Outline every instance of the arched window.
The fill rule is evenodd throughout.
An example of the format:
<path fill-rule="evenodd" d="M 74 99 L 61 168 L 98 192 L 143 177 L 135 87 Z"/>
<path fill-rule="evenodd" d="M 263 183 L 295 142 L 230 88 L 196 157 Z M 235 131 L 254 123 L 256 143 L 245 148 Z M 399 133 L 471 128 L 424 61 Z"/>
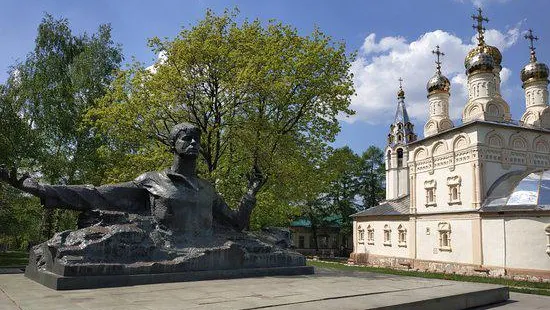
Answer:
<path fill-rule="evenodd" d="M 401 224 L 398 227 L 398 246 L 402 247 L 406 247 L 406 238 L 407 231 L 405 227 Z"/>
<path fill-rule="evenodd" d="M 439 250 L 442 251 L 451 251 L 451 239 L 450 235 L 451 233 L 451 229 L 450 224 L 445 222 L 442 222 L 438 224 L 439 239 Z"/>
<path fill-rule="evenodd" d="M 428 180 L 424 182 L 424 186 L 426 191 L 426 202 L 425 206 L 428 207 L 436 206 L 436 181 L 434 180 Z"/>
<path fill-rule="evenodd" d="M 391 230 L 389 226 L 389 225 L 386 224 L 384 227 L 384 245 L 387 246 L 391 246 Z"/>
<path fill-rule="evenodd" d="M 397 152 L 397 167 L 402 167 L 403 165 L 403 149 L 398 149 Z"/>
<path fill-rule="evenodd" d="M 452 200 L 458 200 L 458 189 L 457 187 L 453 187 L 452 190 Z"/>
<path fill-rule="evenodd" d="M 367 228 L 367 240 L 368 244 L 374 244 L 374 229 L 370 224 Z"/>
<path fill-rule="evenodd" d="M 362 226 L 358 226 L 358 239 L 359 243 L 363 243 L 364 241 L 364 228 L 363 230 Z"/>
<path fill-rule="evenodd" d="M 454 204 L 461 204 L 460 192 L 461 180 L 460 176 L 452 176 L 447 178 L 447 184 L 449 188 L 449 205 Z"/>

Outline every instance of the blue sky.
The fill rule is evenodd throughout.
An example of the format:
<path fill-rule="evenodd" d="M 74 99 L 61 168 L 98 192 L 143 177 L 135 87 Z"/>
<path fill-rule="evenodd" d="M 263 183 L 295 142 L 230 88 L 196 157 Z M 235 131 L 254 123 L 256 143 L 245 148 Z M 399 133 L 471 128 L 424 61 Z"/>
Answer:
<path fill-rule="evenodd" d="M 130 61 L 133 57 L 144 63 L 153 63 L 156 57 L 147 46 L 147 39 L 153 36 L 173 38 L 182 28 L 193 24 L 202 18 L 207 7 L 221 13 L 224 8 L 238 7 L 243 18 L 267 20 L 273 18 L 294 26 L 305 36 L 316 25 L 336 40 L 344 41 L 349 52 L 357 51 L 357 58 L 352 67 L 357 92 L 352 101 L 352 107 L 358 112 L 354 117 L 341 120 L 342 130 L 334 145 L 338 146 L 349 145 L 356 153 L 361 153 L 370 145 L 385 147 L 385 138 L 395 110 L 398 78 L 403 77 L 407 105 L 418 135 L 422 136 L 423 126 L 426 120 L 427 104 L 425 84 L 435 71 L 431 51 L 438 43 L 447 55 L 443 57 L 443 72 L 451 81 L 451 114 L 456 124 L 460 124 L 460 112 L 466 101 L 463 60 L 466 53 L 473 45 L 472 39 L 475 34 L 471 26 L 473 22 L 470 17 L 478 6 L 482 6 L 490 21 L 487 25 L 487 42 L 499 47 L 503 55 L 503 74 L 502 94 L 510 105 L 513 119 L 519 119 L 525 107 L 519 72 L 529 59 L 528 43 L 523 37 L 525 31 L 531 27 L 540 39 L 536 44 L 539 61 L 550 63 L 550 0 L 509 0 L 357 1 L 251 1 L 166 1 L 162 0 L 152 1 L 56 1 L 52 0 L 30 1 L 1 0 L 0 17 L 0 83 L 6 80 L 9 66 L 22 59 L 33 48 L 36 29 L 45 11 L 55 16 L 68 18 L 74 32 L 95 32 L 99 24 L 108 23 L 112 24 L 114 40 L 122 45 L 126 61 Z"/>

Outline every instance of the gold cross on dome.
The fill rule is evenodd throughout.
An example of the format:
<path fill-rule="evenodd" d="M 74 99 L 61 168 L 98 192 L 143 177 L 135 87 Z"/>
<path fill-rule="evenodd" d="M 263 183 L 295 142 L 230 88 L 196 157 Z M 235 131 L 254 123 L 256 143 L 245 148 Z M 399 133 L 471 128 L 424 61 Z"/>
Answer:
<path fill-rule="evenodd" d="M 403 99 L 404 99 L 404 91 L 402 87 L 403 78 L 402 80 L 401 76 L 398 80 L 399 81 L 399 85 L 398 98 Z"/>
<path fill-rule="evenodd" d="M 530 41 L 530 45 L 531 55 L 532 60 L 536 61 L 535 51 L 534 42 L 538 40 L 538 37 L 534 36 L 533 33 L 532 29 L 530 29 L 528 30 L 529 34 L 524 36 L 524 37 Z"/>
<path fill-rule="evenodd" d="M 432 51 L 432 53 L 436 55 L 437 59 L 435 63 L 437 64 L 437 68 L 438 72 L 440 72 L 441 66 L 440 56 L 444 56 L 445 54 L 442 52 L 440 52 L 440 48 L 438 44 L 435 51 Z"/>
<path fill-rule="evenodd" d="M 485 44 L 484 39 L 484 33 L 486 29 L 483 26 L 483 21 L 488 22 L 489 22 L 489 19 L 483 16 L 482 13 L 482 9 L 478 7 L 478 15 L 473 15 L 471 16 L 473 20 L 477 22 L 477 25 L 473 25 L 472 27 L 477 30 L 478 34 L 478 45 L 483 45 Z"/>

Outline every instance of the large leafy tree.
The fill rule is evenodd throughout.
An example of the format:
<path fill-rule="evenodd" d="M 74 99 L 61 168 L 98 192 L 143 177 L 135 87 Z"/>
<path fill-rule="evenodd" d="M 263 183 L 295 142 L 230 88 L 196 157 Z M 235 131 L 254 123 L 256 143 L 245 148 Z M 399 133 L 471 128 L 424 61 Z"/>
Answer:
<path fill-rule="evenodd" d="M 345 234 L 351 232 L 351 220 L 350 216 L 358 210 L 359 205 L 356 198 L 359 192 L 360 181 L 359 176 L 361 173 L 361 165 L 360 157 L 353 152 L 348 146 L 335 150 L 327 160 L 326 165 L 326 170 L 329 176 L 329 181 L 324 199 L 331 208 L 332 214 L 342 216 L 342 229 Z"/>
<path fill-rule="evenodd" d="M 40 137 L 43 152 L 39 168 L 45 179 L 55 183 L 78 183 L 98 180 L 95 167 L 97 163 L 96 150 L 101 141 L 83 123 L 84 113 L 95 104 L 95 100 L 103 96 L 122 60 L 121 48 L 111 40 L 111 29 L 109 25 L 100 25 L 96 34 L 89 36 L 88 34 L 74 35 L 67 19 L 56 19 L 47 13 L 39 26 L 34 50 L 28 54 L 24 61 L 16 65 L 12 73 L 16 76 L 16 86 L 19 91 L 18 100 L 23 102 L 21 113 L 30 120 L 30 125 Z"/>
<path fill-rule="evenodd" d="M 39 152 L 39 141 L 33 131 L 28 124 L 28 119 L 21 115 L 21 103 L 18 99 L 18 90 L 11 86 L 14 81 L 12 76 L 5 85 L 0 85 L 0 163 L 4 163 L 10 166 L 12 175 L 16 175 L 17 167 L 31 165 Z M 0 183 L 0 244 L 5 245 L 11 248 L 25 249 L 31 240 L 38 240 L 40 236 L 39 226 L 41 215 L 40 206 L 37 200 L 24 196 L 18 191 L 6 184 Z"/>
<path fill-rule="evenodd" d="M 359 191 L 358 193 L 361 197 L 363 201 L 363 208 L 369 208 L 378 205 L 379 202 L 384 199 L 385 193 L 385 173 L 384 154 L 382 150 L 375 146 L 371 146 L 361 155 L 361 172 L 359 177 L 360 181 Z"/>
<path fill-rule="evenodd" d="M 384 181 L 385 171 L 382 151 L 374 146 L 370 146 L 360 157 L 348 147 L 344 147 L 333 150 L 327 158 L 315 170 L 317 175 L 316 180 L 317 186 L 311 189 L 309 198 L 300 203 L 300 213 L 299 217 L 308 219 L 310 222 L 314 240 L 317 240 L 317 230 L 325 226 L 335 224 L 329 220 L 341 218 L 341 230 L 344 235 L 352 232 L 352 220 L 350 216 L 357 211 L 377 205 L 384 198 Z"/>
<path fill-rule="evenodd" d="M 0 163 L 9 166 L 13 176 L 17 170 L 33 173 L 50 183 L 74 184 L 79 183 L 98 183 L 102 178 L 100 157 L 96 149 L 103 143 L 102 137 L 93 132 L 83 121 L 86 111 L 95 105 L 95 101 L 104 95 L 122 61 L 121 47 L 111 40 L 111 29 L 109 25 L 101 25 L 96 33 L 92 34 L 73 35 L 67 19 L 56 19 L 47 13 L 39 25 L 34 50 L 28 54 L 24 60 L 11 68 L 9 81 L 0 88 L 0 124 L 4 129 L 0 133 Z M 68 212 L 56 211 L 55 215 L 48 209 L 44 219 L 45 236 L 51 235 L 53 229 L 52 223 L 61 224 L 54 229 L 63 229 L 61 223 L 66 222 L 68 226 L 72 217 Z M 13 197 L 5 191 L 1 197 Z"/>
<path fill-rule="evenodd" d="M 236 23 L 237 11 L 227 11 L 220 15 L 207 11 L 205 18 L 192 27 L 184 30 L 173 40 L 150 39 L 150 44 L 154 51 L 163 55 L 153 67 L 147 68 L 138 63 L 120 74 L 98 106 L 88 112 L 89 119 L 99 131 L 111 139 L 101 152 L 111 163 L 106 181 L 127 180 L 145 169 L 158 169 L 168 164 L 170 159 L 167 136 L 171 126 L 184 121 L 193 123 L 202 130 L 201 175 L 213 181 L 230 205 L 235 205 L 253 178 L 261 176 L 265 182 L 258 195 L 259 201 L 253 217 L 253 225 L 285 224 L 292 212 L 287 205 L 308 195 L 311 189 L 303 175 L 309 175 L 327 152 L 327 142 L 332 141 L 339 130 L 337 114 L 352 114 L 349 106 L 353 88 L 349 70 L 351 56 L 346 55 L 344 44 L 335 42 L 316 28 L 309 36 L 302 36 L 292 27 L 273 21 L 263 24 L 258 20 Z"/>

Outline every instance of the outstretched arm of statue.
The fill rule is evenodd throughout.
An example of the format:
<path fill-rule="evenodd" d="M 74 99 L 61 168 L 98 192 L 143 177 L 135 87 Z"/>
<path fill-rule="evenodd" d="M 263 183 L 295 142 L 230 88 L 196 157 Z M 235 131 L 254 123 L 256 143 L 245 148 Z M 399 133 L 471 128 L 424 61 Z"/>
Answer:
<path fill-rule="evenodd" d="M 220 197 L 218 202 L 215 205 L 214 217 L 225 222 L 230 223 L 233 227 L 239 231 L 243 230 L 249 226 L 251 213 L 256 204 L 256 195 L 260 189 L 265 183 L 267 181 L 265 176 L 261 172 L 257 166 L 255 166 L 252 173 L 249 176 L 247 191 L 240 200 L 238 210 L 231 210 L 224 201 Z"/>
<path fill-rule="evenodd" d="M 6 182 L 14 187 L 31 194 L 41 199 L 41 203 L 47 208 L 61 208 L 81 211 L 97 209 L 102 210 L 113 210 L 137 213 L 148 209 L 149 199 L 147 191 L 139 186 L 134 182 L 129 182 L 111 185 L 106 185 L 97 187 L 89 185 L 50 185 L 42 184 L 27 175 L 20 178 L 17 177 L 16 169 L 9 171 L 4 167 L 0 167 L 0 180 Z"/>
<path fill-rule="evenodd" d="M 24 174 L 20 179 L 17 175 L 17 168 L 13 167 L 9 170 L 5 165 L 0 165 L 0 180 L 5 182 L 16 188 L 33 195 L 39 197 L 44 194 L 43 186 L 34 179 L 29 176 L 29 174 Z"/>

